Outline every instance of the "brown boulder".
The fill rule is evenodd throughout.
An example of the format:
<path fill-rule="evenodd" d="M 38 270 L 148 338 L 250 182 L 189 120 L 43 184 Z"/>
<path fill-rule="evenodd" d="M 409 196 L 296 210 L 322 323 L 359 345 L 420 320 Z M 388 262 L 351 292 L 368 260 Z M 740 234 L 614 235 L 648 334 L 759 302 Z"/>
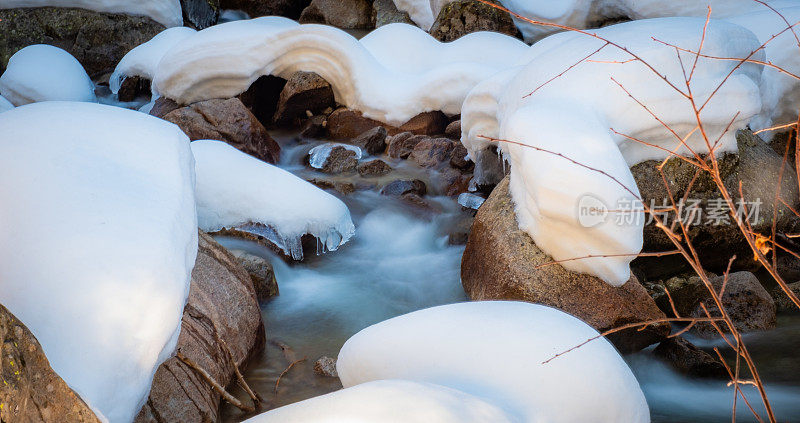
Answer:
<path fill-rule="evenodd" d="M 388 157 L 407 159 L 411 154 L 417 144 L 425 140 L 429 139 L 429 137 L 424 135 L 414 135 L 409 132 L 404 132 L 391 137 L 387 141 L 388 145 L 387 152 Z"/>
<path fill-rule="evenodd" d="M 318 151 L 312 150 L 309 154 L 310 161 L 309 165 L 313 168 L 325 173 L 336 174 L 356 171 L 358 164 L 357 152 L 340 145 L 334 145 L 324 144 L 320 147 L 328 147 Z"/>
<path fill-rule="evenodd" d="M 462 260 L 461 273 L 463 287 L 472 300 L 520 300 L 543 304 L 558 308 L 581 319 L 601 332 L 627 324 L 666 318 L 635 277 L 620 287 L 614 287 L 593 276 L 571 272 L 556 264 L 536 269 L 538 265 L 553 262 L 552 258 L 540 250 L 526 233 L 519 229 L 514 210 L 514 205 L 508 190 L 508 178 L 504 178 L 477 212 Z M 668 323 L 652 325 L 641 331 L 634 329 L 611 334 L 608 338 L 623 353 L 637 351 L 664 338 L 671 331 Z"/>
<path fill-rule="evenodd" d="M 308 7 L 304 9 L 299 19 L 299 23 L 314 23 L 325 24 L 346 29 L 368 29 L 376 27 L 372 15 L 372 5 L 371 1 L 365 0 L 312 0 Z"/>
<path fill-rule="evenodd" d="M 360 147 L 365 152 L 370 155 L 375 155 L 383 153 L 385 151 L 386 147 L 387 132 L 385 128 L 378 126 L 362 134 L 350 142 L 352 144 Z"/>
<path fill-rule="evenodd" d="M 721 298 L 723 306 L 732 320 L 737 330 L 741 332 L 762 331 L 776 328 L 776 309 L 775 302 L 753 273 L 742 271 L 729 274 L 726 284 L 723 276 L 711 278 L 710 281 L 718 293 L 725 283 L 725 289 Z M 700 322 L 694 326 L 693 332 L 704 337 L 716 337 L 718 333 L 710 323 Z M 711 299 L 709 293 L 703 301 L 712 317 L 720 316 L 719 310 Z M 701 305 L 698 305 L 690 315 L 694 317 L 707 317 Z M 721 323 L 720 327 L 727 332 L 727 327 Z"/>
<path fill-rule="evenodd" d="M 392 136 L 404 132 L 409 132 L 420 135 L 433 135 L 442 134 L 448 124 L 448 118 L 441 112 L 426 112 L 415 116 L 399 127 L 386 124 L 363 116 L 360 112 L 345 108 L 339 108 L 329 116 L 327 125 L 329 137 L 336 139 L 353 139 L 375 127 L 382 126 L 386 128 L 388 135 Z"/>
<path fill-rule="evenodd" d="M 297 119 L 303 119 L 307 117 L 307 111 L 317 115 L 326 109 L 335 105 L 333 90 L 330 84 L 316 73 L 308 72 L 295 72 L 288 79 L 280 94 L 274 119 L 277 124 L 284 124 Z"/>
<path fill-rule="evenodd" d="M 120 87 L 117 95 L 119 101 L 126 102 L 134 101 L 138 97 L 143 95 L 150 96 L 151 80 L 138 76 L 126 77 Z"/>
<path fill-rule="evenodd" d="M 455 168 L 461 170 L 465 171 L 469 171 L 473 169 L 474 165 L 472 161 L 467 159 L 468 152 L 464 146 L 460 143 L 457 143 L 451 155 L 450 161 L 450 165 Z"/>
<path fill-rule="evenodd" d="M 253 283 L 257 299 L 260 303 L 280 294 L 279 287 L 276 280 L 273 267 L 269 260 L 262 257 L 251 254 L 241 251 L 236 251 L 231 253 L 236 257 L 240 264 L 249 274 Z"/>
<path fill-rule="evenodd" d="M 0 386 L 0 422 L 28 422 L 32 423 L 57 422 L 101 422 L 87 405 L 52 369 L 39 343 L 27 327 L 4 307 L 0 304 L 0 373 L 3 382 Z"/>
<path fill-rule="evenodd" d="M 272 139 L 263 126 L 237 97 L 225 100 L 215 99 L 200 102 L 174 110 L 163 116 L 164 119 L 178 125 L 187 135 L 192 140 L 210 139 L 223 141 L 248 154 L 270 163 L 277 163 L 280 155 L 280 146 Z"/>
<path fill-rule="evenodd" d="M 371 161 L 362 163 L 359 164 L 357 169 L 359 173 L 362 177 L 373 176 L 379 176 L 387 174 L 393 169 L 384 161 L 379 159 L 376 159 Z"/>
<path fill-rule="evenodd" d="M 234 365 L 241 367 L 254 352 L 263 347 L 265 335 L 259 307 L 253 285 L 246 270 L 240 266 L 236 258 L 206 234 L 201 232 L 199 238 L 199 250 L 192 277 L 189 295 L 184 311 L 177 349 L 209 374 L 222 386 L 226 386 L 234 380 Z M 175 356 L 166 361 L 157 369 L 148 400 L 137 416 L 135 422 L 218 422 L 220 396 L 195 370 Z"/>
<path fill-rule="evenodd" d="M 461 136 L 461 120 L 456 120 L 447 125 L 445 129 L 445 135 L 449 138 L 456 140 L 460 140 Z"/>
<path fill-rule="evenodd" d="M 416 144 L 413 149 L 410 155 L 410 159 L 417 163 L 419 166 L 431 168 L 449 160 L 452 152 L 455 147 L 455 142 L 447 138 L 428 138 Z"/>
<path fill-rule="evenodd" d="M 452 41 L 470 33 L 480 31 L 489 31 L 503 33 L 515 37 L 519 37 L 519 32 L 509 13 L 486 4 L 475 0 L 465 0 L 452 2 L 443 7 L 429 33 L 435 38 L 444 42 Z"/>

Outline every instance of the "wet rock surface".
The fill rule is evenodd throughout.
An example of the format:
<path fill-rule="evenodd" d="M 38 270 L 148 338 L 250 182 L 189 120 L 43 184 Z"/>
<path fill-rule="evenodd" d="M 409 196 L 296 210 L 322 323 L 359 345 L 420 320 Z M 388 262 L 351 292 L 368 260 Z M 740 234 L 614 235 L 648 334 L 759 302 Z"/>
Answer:
<path fill-rule="evenodd" d="M 671 365 L 677 370 L 682 373 L 692 377 L 727 379 L 729 376 L 724 366 L 719 359 L 714 357 L 710 354 L 698 348 L 682 337 L 674 337 L 662 341 L 653 351 L 654 355 L 662 359 Z"/>

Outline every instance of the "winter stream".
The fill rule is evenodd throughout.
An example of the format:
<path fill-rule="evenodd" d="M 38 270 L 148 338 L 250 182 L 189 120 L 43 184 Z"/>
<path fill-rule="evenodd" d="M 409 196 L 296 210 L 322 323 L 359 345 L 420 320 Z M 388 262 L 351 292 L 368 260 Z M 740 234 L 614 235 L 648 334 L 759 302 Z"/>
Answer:
<path fill-rule="evenodd" d="M 266 349 L 251 362 L 245 373 L 246 380 L 265 400 L 270 409 L 340 389 L 338 379 L 314 375 L 313 363 L 322 356 L 336 357 L 344 342 L 361 329 L 394 316 L 436 305 L 467 300 L 460 283 L 460 263 L 463 247 L 449 244 L 448 237 L 468 215 L 454 200 L 446 197 L 428 197 L 435 212 L 422 211 L 395 198 L 379 195 L 377 187 L 347 195 L 335 194 L 348 204 L 357 229 L 356 236 L 340 250 L 317 256 L 312 255 L 300 264 L 288 264 L 265 248 L 250 242 L 226 238 L 217 239 L 229 249 L 242 250 L 270 259 L 274 267 L 281 294 L 261 305 L 267 336 Z M 646 351 L 626 357 L 645 392 L 654 422 L 730 422 L 733 391 L 724 381 L 689 379 L 673 371 Z M 779 316 L 778 329 L 765 333 L 749 334 L 745 338 L 767 383 L 767 390 L 777 415 L 789 421 L 800 421 L 800 342 L 800 315 Z M 276 137 L 284 147 L 281 166 L 307 179 L 330 177 L 310 170 L 301 163 L 306 154 L 315 144 L 296 144 L 286 137 Z M 417 178 L 430 182 L 424 170 L 397 163 L 390 163 L 395 169 L 390 178 Z M 225 403 L 223 419 L 227 422 L 239 422 L 248 415 Z M 737 412 L 737 421 L 755 421 L 740 400 Z M 713 347 L 722 347 L 721 343 L 690 339 L 713 354 Z M 759 399 L 755 389 L 747 389 L 748 398 L 758 408 Z M 337 177 L 336 181 L 358 183 L 356 177 Z M 243 390 L 237 388 L 236 394 L 243 402 L 248 400 Z M 376 186 L 388 181 L 374 179 Z"/>

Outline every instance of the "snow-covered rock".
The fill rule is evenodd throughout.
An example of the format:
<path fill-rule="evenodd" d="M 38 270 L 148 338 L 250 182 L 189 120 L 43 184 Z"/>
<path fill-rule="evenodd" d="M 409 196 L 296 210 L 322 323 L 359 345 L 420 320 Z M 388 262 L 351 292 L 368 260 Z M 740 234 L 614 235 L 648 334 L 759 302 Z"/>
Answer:
<path fill-rule="evenodd" d="M 466 93 L 478 82 L 515 63 L 529 47 L 517 39 L 496 33 L 476 33 L 451 43 L 440 43 L 418 28 L 405 24 L 386 25 L 376 30 L 361 42 L 344 31 L 328 26 L 311 24 L 301 25 L 285 18 L 268 17 L 227 23 L 203 30 L 181 42 L 167 53 L 158 65 L 154 81 L 155 88 L 160 95 L 187 104 L 211 98 L 230 98 L 248 89 L 258 77 L 270 74 L 286 78 L 298 71 L 315 72 L 332 85 L 337 102 L 362 112 L 367 117 L 398 126 L 422 112 L 441 110 L 448 114 L 459 114 Z"/>
<path fill-rule="evenodd" d="M 339 143 L 325 143 L 312 148 L 309 152 L 309 165 L 315 169 L 323 169 L 334 148 L 339 147 L 349 151 L 352 151 L 356 160 L 362 159 L 362 151 L 360 147 L 352 145 Z"/>
<path fill-rule="evenodd" d="M 345 388 L 371 381 L 386 379 L 402 379 L 445 386 L 482 398 L 496 405 L 520 422 L 583 422 L 592 421 L 615 422 L 649 422 L 649 410 L 639 384 L 619 354 L 607 340 L 600 338 L 544 364 L 555 355 L 598 335 L 596 331 L 576 318 L 553 308 L 523 302 L 492 301 L 451 304 L 418 311 L 391 319 L 366 328 L 349 339 L 342 348 L 337 361 L 337 370 Z"/>
<path fill-rule="evenodd" d="M 0 0 L 0 9 L 46 7 L 77 8 L 109 13 L 147 16 L 167 27 L 183 26 L 183 19 L 181 5 L 179 0 L 138 0 L 134 1 L 126 0 Z"/>
<path fill-rule="evenodd" d="M 81 64 L 74 57 L 64 50 L 50 45 L 39 44 L 29 46 L 20 50 L 9 59 L 7 68 L 0 78 L 0 93 L 14 105 L 19 106 L 31 103 L 45 101 L 72 101 L 95 102 L 94 85 Z"/>
<path fill-rule="evenodd" d="M 583 59 L 604 45 L 604 41 L 573 32 L 553 35 L 532 46 L 525 59 L 531 60 L 515 75 L 499 75 L 475 89 L 465 102 L 462 113 L 462 141 L 474 158 L 487 143 L 479 134 L 524 144 L 500 143 L 504 156 L 511 164 L 511 191 L 520 225 L 543 251 L 557 260 L 596 256 L 562 263 L 566 269 L 595 275 L 616 286 L 626 283 L 630 276 L 629 263 L 642 247 L 642 230 L 645 220 L 635 202 L 639 192 L 628 167 L 645 160 L 665 158 L 673 148 L 680 154 L 689 153 L 676 136 L 650 115 L 651 111 L 684 138 L 697 125 L 690 103 L 656 74 L 622 50 L 607 45 L 588 61 Z M 734 70 L 737 62 L 701 58 L 692 78 L 692 92 L 700 106 L 731 71 L 732 75 L 701 112 L 705 131 L 712 143 L 720 137 L 715 152 L 736 151 L 735 133 L 762 109 L 759 89 L 762 67 L 748 62 Z M 702 18 L 661 18 L 623 23 L 594 31 L 599 35 L 620 44 L 641 57 L 678 87 L 685 89 L 683 71 L 674 49 L 653 41 L 651 37 L 686 48 L 695 48 L 706 21 Z M 743 27 L 721 21 L 710 22 L 703 49 L 706 54 L 725 57 L 744 57 L 761 45 L 754 35 Z M 710 149 L 696 130 L 686 143 L 697 153 L 706 153 Z M 611 212 L 597 218 L 585 215 L 587 211 L 625 209 L 627 204 L 628 214 Z M 611 129 L 657 146 L 651 147 L 614 133 Z M 616 84 L 621 84 L 637 100 L 648 106 L 648 112 Z M 593 169 L 579 166 L 553 154 L 558 153 Z M 683 64 L 692 63 L 694 56 L 682 52 Z M 592 169 L 602 170 L 617 180 L 613 180 Z M 753 58 L 763 60 L 763 51 L 758 51 Z"/>
<path fill-rule="evenodd" d="M 355 231 L 347 206 L 337 198 L 284 170 L 256 159 L 220 141 L 201 140 L 191 143 L 195 159 L 197 179 L 196 190 L 199 226 L 204 231 L 215 232 L 225 228 L 241 228 L 246 231 L 255 232 L 266 238 L 295 259 L 303 259 L 301 237 L 307 233 L 317 238 L 323 250 L 335 250 L 349 240 Z"/>
<path fill-rule="evenodd" d="M 14 105 L 12 104 L 6 99 L 2 96 L 0 96 L 0 113 L 10 110 L 14 108 Z"/>
<path fill-rule="evenodd" d="M 193 189 L 194 167 L 188 139 L 176 126 L 135 111 L 89 103 L 71 102 L 48 102 L 28 105 L 0 114 L 0 239 L 0 299 L 37 337 L 54 370 L 93 408 L 113 422 L 130 422 L 146 399 L 155 370 L 175 348 L 197 248 L 197 230 Z"/>
<path fill-rule="evenodd" d="M 381 380 L 366 383 L 275 409 L 247 420 L 247 423 L 280 423 L 284 422 L 305 423 L 434 423 L 509 423 L 514 421 L 504 411 L 480 398 L 460 391 L 428 383 L 420 383 L 402 380 Z"/>
<path fill-rule="evenodd" d="M 119 63 L 115 69 L 109 80 L 109 86 L 112 92 L 117 94 L 124 79 L 128 77 L 139 76 L 152 81 L 157 65 L 165 54 L 173 47 L 181 41 L 196 33 L 194 29 L 186 27 L 175 27 L 164 30 L 147 42 L 136 47 L 126 54 Z"/>

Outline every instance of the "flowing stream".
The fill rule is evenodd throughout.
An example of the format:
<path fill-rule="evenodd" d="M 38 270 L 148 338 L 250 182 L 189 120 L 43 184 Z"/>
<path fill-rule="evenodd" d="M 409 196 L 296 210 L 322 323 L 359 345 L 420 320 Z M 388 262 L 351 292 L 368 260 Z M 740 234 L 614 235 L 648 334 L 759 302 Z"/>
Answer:
<path fill-rule="evenodd" d="M 305 178 L 324 177 L 329 180 L 375 186 L 349 195 L 337 195 L 348 204 L 357 228 L 356 237 L 337 251 L 307 258 L 303 263 L 288 264 L 265 248 L 249 242 L 226 238 L 219 239 L 227 248 L 243 250 L 271 259 L 281 294 L 261 305 L 267 333 L 267 344 L 264 352 L 249 365 L 245 373 L 246 380 L 266 401 L 269 409 L 340 389 L 338 379 L 314 375 L 313 363 L 322 356 L 336 357 L 343 343 L 362 328 L 394 316 L 431 306 L 467 300 L 460 283 L 460 263 L 463 247 L 450 245 L 447 234 L 470 216 L 453 199 L 439 196 L 428 197 L 434 212 L 419 209 L 398 199 L 379 195 L 376 186 L 386 181 L 401 178 L 420 178 L 435 186 L 427 171 L 397 162 L 389 162 L 396 170 L 383 179 L 322 175 L 305 167 L 301 162 L 314 143 L 296 145 L 289 135 L 275 138 L 285 146 L 281 166 Z M 690 379 L 676 373 L 646 350 L 626 358 L 645 392 L 654 422 L 730 422 L 734 388 L 726 386 L 726 381 Z M 767 383 L 767 391 L 780 421 L 800 421 L 800 315 L 780 315 L 778 329 L 766 333 L 748 334 L 745 338 Z M 227 404 L 223 408 L 223 421 L 236 422 L 250 416 Z M 736 421 L 756 421 L 740 399 Z M 763 416 L 763 409 L 754 388 L 745 390 L 749 400 Z M 709 351 L 723 344 L 691 338 L 699 346 Z M 241 389 L 234 392 L 243 401 L 249 401 Z"/>

